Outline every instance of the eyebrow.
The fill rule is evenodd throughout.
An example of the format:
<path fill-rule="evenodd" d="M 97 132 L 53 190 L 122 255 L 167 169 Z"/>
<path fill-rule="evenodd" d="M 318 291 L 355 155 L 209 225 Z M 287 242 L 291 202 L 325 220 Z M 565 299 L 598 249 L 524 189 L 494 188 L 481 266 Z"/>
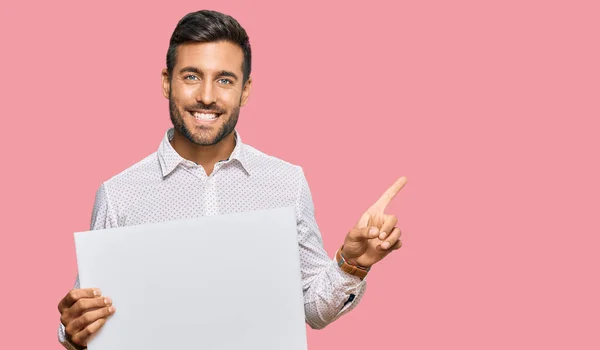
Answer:
<path fill-rule="evenodd" d="M 198 68 L 190 66 L 188 66 L 183 68 L 178 72 L 183 73 L 188 72 L 197 74 L 201 76 L 205 75 L 198 69 Z M 231 77 L 237 80 L 239 79 L 237 75 L 231 71 L 221 70 L 222 71 L 218 71 L 216 75 L 220 77 Z"/>
<path fill-rule="evenodd" d="M 238 77 L 235 73 L 228 71 L 222 70 L 217 73 L 218 76 L 227 77 L 231 77 L 237 80 L 238 78 Z"/>

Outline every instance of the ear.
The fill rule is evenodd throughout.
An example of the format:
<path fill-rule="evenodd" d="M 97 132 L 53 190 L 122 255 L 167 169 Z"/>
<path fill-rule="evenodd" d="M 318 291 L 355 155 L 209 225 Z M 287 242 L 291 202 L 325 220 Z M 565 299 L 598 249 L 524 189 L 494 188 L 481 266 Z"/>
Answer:
<path fill-rule="evenodd" d="M 252 81 L 252 77 L 249 77 L 249 78 L 245 84 L 242 93 L 242 98 L 241 96 L 240 106 L 244 106 L 247 102 L 251 91 Z"/>
<path fill-rule="evenodd" d="M 168 72 L 166 68 L 165 67 L 162 71 L 161 75 L 162 83 L 162 88 L 163 96 L 167 99 L 169 99 L 170 91 L 170 81 Z"/>

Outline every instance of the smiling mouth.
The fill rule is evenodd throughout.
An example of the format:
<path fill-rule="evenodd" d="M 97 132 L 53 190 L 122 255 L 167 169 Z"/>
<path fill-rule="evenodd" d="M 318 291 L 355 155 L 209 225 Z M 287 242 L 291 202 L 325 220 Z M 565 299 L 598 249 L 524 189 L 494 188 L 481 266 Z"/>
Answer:
<path fill-rule="evenodd" d="M 209 113 L 203 112 L 190 112 L 195 119 L 201 121 L 213 121 L 217 119 L 221 114 L 217 113 L 207 112 Z"/>

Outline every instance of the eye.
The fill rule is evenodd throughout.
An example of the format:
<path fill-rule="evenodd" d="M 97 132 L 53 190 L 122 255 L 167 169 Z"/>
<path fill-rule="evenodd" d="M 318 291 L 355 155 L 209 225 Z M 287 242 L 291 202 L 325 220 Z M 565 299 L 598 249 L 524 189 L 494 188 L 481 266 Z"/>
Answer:
<path fill-rule="evenodd" d="M 186 75 L 185 77 L 184 75 L 184 80 L 198 80 L 198 77 L 194 75 Z"/>
<path fill-rule="evenodd" d="M 228 79 L 222 78 L 218 80 L 221 84 L 226 84 L 224 85 L 232 84 L 232 81 Z"/>

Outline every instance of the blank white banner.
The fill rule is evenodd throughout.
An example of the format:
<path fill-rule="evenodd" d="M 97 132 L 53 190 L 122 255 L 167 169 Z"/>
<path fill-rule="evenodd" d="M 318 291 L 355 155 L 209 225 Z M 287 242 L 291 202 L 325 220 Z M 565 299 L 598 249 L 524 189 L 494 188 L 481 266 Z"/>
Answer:
<path fill-rule="evenodd" d="M 292 207 L 257 211 L 75 233 L 75 240 L 81 288 L 100 288 L 104 296 L 112 298 L 116 312 L 87 346 L 89 350 L 129 350 L 134 349 L 155 350 L 178 349 L 221 350 L 257 349 L 266 350 L 307 350 L 307 345 L 295 213 Z"/>

